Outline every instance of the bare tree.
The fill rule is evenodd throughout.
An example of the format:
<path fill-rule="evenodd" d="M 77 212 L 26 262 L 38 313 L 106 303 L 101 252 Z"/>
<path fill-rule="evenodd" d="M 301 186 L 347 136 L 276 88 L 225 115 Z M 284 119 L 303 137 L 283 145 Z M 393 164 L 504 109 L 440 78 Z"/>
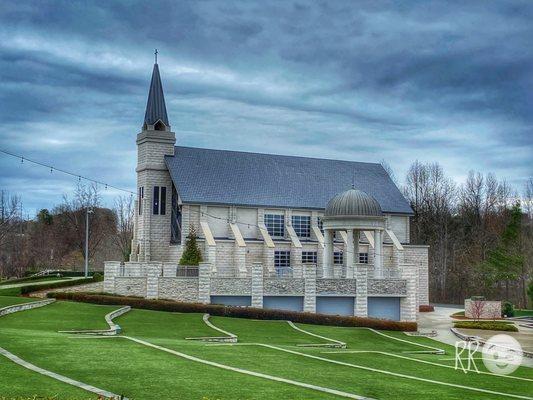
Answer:
<path fill-rule="evenodd" d="M 2 190 L 0 192 L 0 248 L 10 232 L 12 232 L 20 221 L 21 217 L 19 213 L 21 208 L 21 202 L 19 196 L 13 196 L 9 195 L 6 191 Z"/>
<path fill-rule="evenodd" d="M 76 247 L 84 258 L 85 256 L 85 240 L 86 218 L 87 209 L 92 211 L 89 215 L 89 256 L 92 260 L 104 240 L 108 237 L 110 233 L 116 230 L 113 213 L 108 209 L 100 207 L 101 202 L 100 195 L 96 184 L 87 185 L 78 184 L 72 199 L 65 195 L 63 198 L 63 203 L 58 207 L 55 210 L 62 229 L 64 230 L 62 238 Z"/>
<path fill-rule="evenodd" d="M 469 304 L 469 310 L 471 315 L 474 320 L 480 320 L 483 315 L 485 309 L 486 303 L 484 300 L 471 300 Z"/>
<path fill-rule="evenodd" d="M 131 252 L 131 246 L 133 234 L 134 212 L 133 200 L 132 196 L 119 196 L 115 201 L 113 210 L 116 222 L 116 233 L 112 237 L 114 242 L 119 249 L 122 255 L 124 261 L 127 261 Z"/>
<path fill-rule="evenodd" d="M 380 162 L 380 163 L 387 173 L 393 182 L 398 186 L 399 184 L 395 173 L 390 164 L 384 159 L 383 158 Z"/>

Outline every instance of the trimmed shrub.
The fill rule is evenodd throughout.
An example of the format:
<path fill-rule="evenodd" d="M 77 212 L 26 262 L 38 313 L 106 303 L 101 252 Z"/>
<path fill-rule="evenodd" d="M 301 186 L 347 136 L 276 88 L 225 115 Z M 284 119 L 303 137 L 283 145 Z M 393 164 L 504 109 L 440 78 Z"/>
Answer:
<path fill-rule="evenodd" d="M 498 321 L 461 321 L 453 323 L 455 328 L 471 329 L 492 330 L 499 331 L 503 331 L 518 332 L 517 328 L 514 324 L 506 322 Z"/>
<path fill-rule="evenodd" d="M 434 311 L 434 307 L 431 305 L 420 305 L 419 308 L 419 312 L 432 312 Z"/>
<path fill-rule="evenodd" d="M 512 303 L 508 301 L 505 301 L 502 306 L 502 317 L 514 317 L 514 307 Z"/>
<path fill-rule="evenodd" d="M 366 318 L 351 316 L 339 316 L 279 310 L 274 310 L 246 307 L 236 307 L 208 304 L 178 302 L 167 300 L 151 300 L 140 298 L 75 292 L 50 292 L 47 296 L 52 298 L 106 305 L 128 305 L 133 308 L 163 311 L 189 313 L 208 313 L 215 316 L 256 319 L 261 320 L 288 320 L 298 323 L 353 327 L 366 327 L 381 330 L 408 331 L 417 331 L 417 322 L 402 322 L 371 318 Z"/>

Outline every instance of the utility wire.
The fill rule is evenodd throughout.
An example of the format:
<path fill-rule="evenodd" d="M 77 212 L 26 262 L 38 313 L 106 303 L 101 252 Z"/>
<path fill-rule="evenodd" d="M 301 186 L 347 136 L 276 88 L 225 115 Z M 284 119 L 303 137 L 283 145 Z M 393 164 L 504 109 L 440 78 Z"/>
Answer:
<path fill-rule="evenodd" d="M 112 185 L 105 182 L 94 179 L 75 173 L 40 162 L 11 152 L 0 148 L 0 152 L 13 157 L 21 160 L 21 163 L 28 162 L 42 167 L 49 168 L 51 173 L 55 170 L 56 171 L 81 179 L 108 187 L 124 192 L 134 195 L 137 193 Z M 234 221 L 228 218 L 220 217 L 212 215 L 203 211 L 189 210 L 189 211 L 210 217 L 215 219 L 222 220 L 228 223 L 233 223 L 249 227 L 253 226 L 260 229 L 263 228 L 257 224 L 246 222 Z M 334 242 L 333 246 L 338 250 L 344 251 L 344 249 L 336 246 Z"/>
<path fill-rule="evenodd" d="M 57 171 L 62 173 L 68 175 L 78 178 L 79 181 L 84 180 L 98 184 L 102 185 L 106 188 L 113 188 L 113 189 L 135 195 L 136 193 L 126 189 L 120 188 L 116 186 L 109 184 L 105 182 L 94 179 L 78 174 L 59 168 L 34 160 L 28 158 L 11 152 L 0 148 L 0 152 L 5 154 L 21 160 L 21 163 L 27 162 L 50 169 L 50 173 Z"/>

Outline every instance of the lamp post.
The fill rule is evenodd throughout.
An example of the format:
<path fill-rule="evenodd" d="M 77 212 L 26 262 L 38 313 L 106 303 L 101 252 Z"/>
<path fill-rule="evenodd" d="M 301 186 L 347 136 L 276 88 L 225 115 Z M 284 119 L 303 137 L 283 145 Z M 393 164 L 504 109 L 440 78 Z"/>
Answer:
<path fill-rule="evenodd" d="M 86 221 L 85 250 L 85 271 L 84 275 L 86 279 L 88 276 L 88 262 L 89 256 L 88 252 L 89 228 L 89 214 L 95 213 L 94 212 L 94 211 L 89 209 L 87 206 L 86 211 Z"/>

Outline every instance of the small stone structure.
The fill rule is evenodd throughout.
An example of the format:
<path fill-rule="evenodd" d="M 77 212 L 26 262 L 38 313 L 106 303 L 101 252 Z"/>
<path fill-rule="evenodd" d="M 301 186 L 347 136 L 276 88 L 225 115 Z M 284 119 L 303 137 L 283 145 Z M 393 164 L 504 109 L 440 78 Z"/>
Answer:
<path fill-rule="evenodd" d="M 501 318 L 501 301 L 474 300 L 476 299 L 465 299 L 465 317 L 475 319 L 496 319 Z"/>

